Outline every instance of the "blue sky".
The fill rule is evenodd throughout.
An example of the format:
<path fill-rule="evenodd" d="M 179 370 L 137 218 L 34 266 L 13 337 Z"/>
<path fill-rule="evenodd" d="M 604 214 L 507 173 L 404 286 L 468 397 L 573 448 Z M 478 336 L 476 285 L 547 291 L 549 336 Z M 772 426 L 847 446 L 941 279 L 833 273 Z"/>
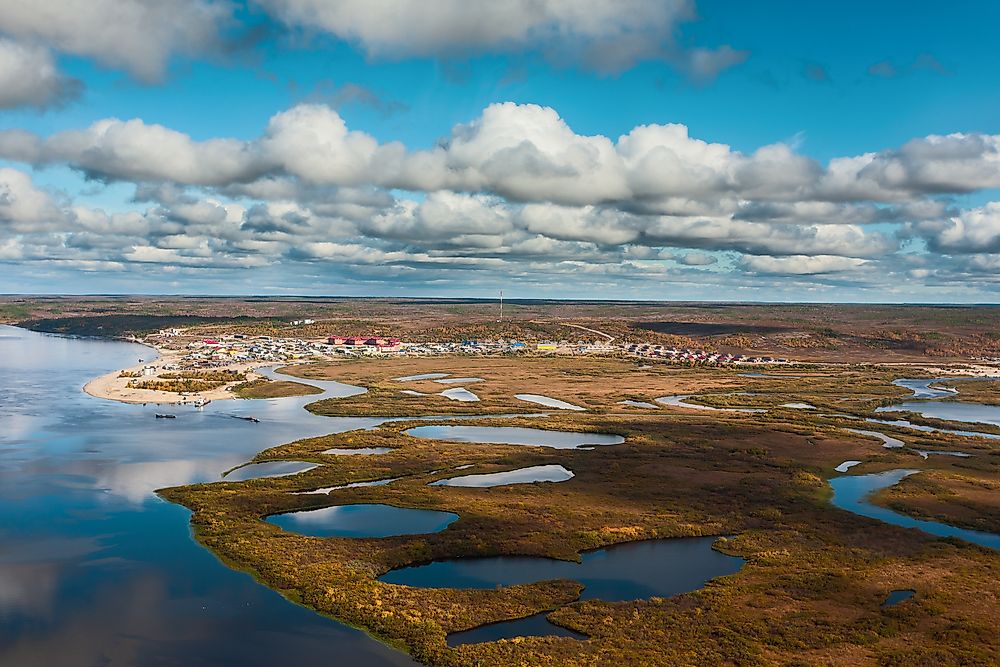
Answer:
<path fill-rule="evenodd" d="M 168 16 L 147 0 L 40 1 L 0 12 L 0 96 L 0 292 L 136 292 L 427 295 L 491 295 L 501 285 L 518 296 L 824 301 L 996 302 L 1000 258 L 1000 158 L 1000 79 L 994 35 L 1000 11 L 995 3 L 840 3 L 514 0 L 494 15 L 488 2 L 344 2 L 338 11 L 320 0 L 179 1 Z"/>

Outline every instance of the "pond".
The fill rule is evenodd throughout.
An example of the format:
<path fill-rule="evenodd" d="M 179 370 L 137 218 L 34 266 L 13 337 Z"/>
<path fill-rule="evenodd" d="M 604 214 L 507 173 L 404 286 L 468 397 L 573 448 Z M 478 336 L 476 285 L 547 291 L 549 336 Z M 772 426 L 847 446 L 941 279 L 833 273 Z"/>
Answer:
<path fill-rule="evenodd" d="M 557 399 L 542 395 L 528 394 L 515 394 L 515 398 L 522 401 L 562 410 L 580 411 L 584 411 L 585 408 Z"/>
<path fill-rule="evenodd" d="M 493 473 L 467 475 L 438 480 L 429 484 L 433 486 L 444 486 L 482 488 L 513 484 L 521 484 L 539 482 L 561 482 L 566 481 L 574 477 L 574 473 L 560 465 L 538 465 L 509 471 Z"/>
<path fill-rule="evenodd" d="M 412 375 L 394 378 L 394 381 L 405 382 L 427 380 L 431 380 L 448 377 L 449 373 L 426 373 L 422 374 Z"/>
<path fill-rule="evenodd" d="M 659 409 L 659 406 L 649 402 L 632 400 L 623 400 L 618 402 L 618 404 L 633 407 L 648 409 Z"/>
<path fill-rule="evenodd" d="M 378 455 L 392 452 L 394 448 L 386 447 L 367 447 L 365 448 L 333 448 L 322 451 L 321 453 L 327 455 L 349 456 L 354 455 Z"/>
<path fill-rule="evenodd" d="M 296 461 L 270 461 L 250 464 L 238 468 L 224 475 L 225 481 L 242 481 L 254 479 L 280 477 L 298 474 L 319 467 L 315 463 Z"/>
<path fill-rule="evenodd" d="M 459 387 L 448 389 L 440 393 L 440 395 L 452 400 L 464 402 L 477 402 L 480 400 L 478 396 L 472 392 L 464 388 Z"/>
<path fill-rule="evenodd" d="M 304 491 L 290 492 L 294 495 L 328 495 L 331 491 L 352 488 L 357 488 L 374 487 L 387 485 L 402 478 L 387 478 L 369 481 L 354 482 L 337 486 L 325 487 Z"/>
<path fill-rule="evenodd" d="M 911 589 L 900 589 L 891 591 L 881 604 L 883 608 L 894 606 L 910 599 L 915 595 L 916 591 Z"/>
<path fill-rule="evenodd" d="M 435 380 L 436 383 L 445 384 L 461 384 L 482 382 L 484 379 L 477 377 L 460 377 L 456 378 L 451 378 L 439 379 Z"/>
<path fill-rule="evenodd" d="M 464 558 L 446 560 L 394 570 L 380 578 L 382 582 L 429 588 L 485 589 L 557 579 L 570 579 L 585 585 L 580 599 L 598 599 L 606 601 L 620 601 L 670 596 L 699 589 L 713 578 L 737 573 L 744 564 L 743 559 L 726 555 L 712 549 L 715 537 L 652 540 L 622 544 L 582 554 L 580 563 L 540 557 L 507 556 L 487 558 Z M 490 633 L 507 637 L 520 635 L 532 628 L 516 625 L 526 620 L 488 626 Z M 556 627 L 549 623 L 541 624 L 534 616 L 527 622 L 535 627 L 533 634 L 557 634 Z"/>
<path fill-rule="evenodd" d="M 897 469 L 879 473 L 855 476 L 844 476 L 832 478 L 829 482 L 833 490 L 832 505 L 855 514 L 906 528 L 915 528 L 932 535 L 940 537 L 955 537 L 993 549 L 1000 549 L 1000 535 L 986 532 L 961 528 L 934 521 L 918 519 L 873 504 L 868 500 L 871 495 L 883 489 L 893 486 L 910 475 L 919 473 L 919 470 Z"/>
<path fill-rule="evenodd" d="M 668 406 L 699 410 L 722 412 L 747 413 L 766 413 L 767 409 L 747 408 L 722 408 L 686 402 L 686 399 L 691 398 L 693 394 L 675 395 L 661 397 L 654 399 L 657 403 Z"/>
<path fill-rule="evenodd" d="M 623 436 L 608 434 L 580 432 L 568 432 L 521 427 L 498 427 L 451 425 L 430 425 L 414 427 L 403 432 L 408 435 L 420 438 L 456 442 L 486 444 L 502 444 L 549 447 L 563 449 L 570 449 L 585 446 L 622 444 L 624 440 Z"/>
<path fill-rule="evenodd" d="M 904 447 L 905 443 L 900 440 L 879 432 L 859 429 L 847 428 L 846 430 L 853 433 L 870 437 L 883 441 L 883 447 L 891 449 Z"/>
<path fill-rule="evenodd" d="M 439 511 L 404 508 L 381 504 L 353 504 L 335 506 L 312 510 L 306 510 L 269 516 L 266 521 L 289 532 L 316 537 L 376 538 L 406 535 L 424 534 L 440 532 L 459 518 L 457 514 Z"/>

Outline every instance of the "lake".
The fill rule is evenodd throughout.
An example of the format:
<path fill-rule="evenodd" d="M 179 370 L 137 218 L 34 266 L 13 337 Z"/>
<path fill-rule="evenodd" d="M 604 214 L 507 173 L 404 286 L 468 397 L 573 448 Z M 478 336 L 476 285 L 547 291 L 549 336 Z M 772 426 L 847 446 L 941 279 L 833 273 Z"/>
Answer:
<path fill-rule="evenodd" d="M 164 406 L 128 405 L 89 397 L 81 389 L 91 378 L 153 358 L 151 349 L 129 343 L 48 336 L 0 325 L 0 665 L 201 665 L 348 664 L 381 666 L 416 665 L 408 656 L 385 646 L 362 633 L 285 600 L 244 573 L 231 570 L 191 539 L 188 510 L 156 498 L 154 488 L 219 479 L 222 472 L 249 460 L 260 450 L 300 438 L 375 426 L 381 420 L 315 417 L 301 407 L 321 396 L 245 401 L 218 401 L 199 410 L 189 406 L 170 406 L 176 420 L 155 419 Z M 259 423 L 233 419 L 231 415 L 258 417 Z M 345 385 L 315 382 L 335 392 Z"/>
<path fill-rule="evenodd" d="M 266 521 L 289 532 L 316 537 L 326 537 L 375 538 L 440 532 L 460 517 L 455 513 L 405 508 L 381 504 L 351 504 L 279 514 L 267 517 Z M 356 485 L 377 485 L 377 483 L 359 483 Z"/>
<path fill-rule="evenodd" d="M 598 599 L 606 601 L 619 601 L 671 596 L 701 588 L 712 578 L 737 573 L 744 564 L 743 559 L 726 555 L 712 549 L 715 537 L 649 540 L 622 544 L 582 554 L 580 563 L 539 557 L 506 557 L 450 559 L 394 570 L 379 579 L 384 582 L 418 587 L 484 589 L 556 579 L 572 579 L 585 586 L 580 599 Z M 543 620 L 544 614 L 478 628 L 448 637 L 451 644 L 492 640 L 504 637 L 557 634 L 574 635 Z"/>

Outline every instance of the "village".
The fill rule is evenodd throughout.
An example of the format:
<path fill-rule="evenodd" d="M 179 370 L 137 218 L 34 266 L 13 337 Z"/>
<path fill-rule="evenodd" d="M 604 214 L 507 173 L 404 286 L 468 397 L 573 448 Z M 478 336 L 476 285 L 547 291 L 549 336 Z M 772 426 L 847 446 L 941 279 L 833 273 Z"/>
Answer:
<path fill-rule="evenodd" d="M 457 355 L 499 355 L 520 354 L 543 355 L 582 355 L 632 357 L 665 362 L 711 365 L 763 365 L 791 363 L 786 359 L 767 356 L 756 357 L 696 349 L 670 347 L 647 343 L 625 343 L 559 340 L 530 343 L 513 340 L 467 340 L 451 342 L 405 342 L 395 337 L 332 336 L 316 340 L 289 337 L 251 336 L 235 333 L 215 338 L 203 338 L 186 342 L 179 350 L 182 354 L 174 360 L 175 367 L 168 370 L 221 368 L 239 364 L 257 365 L 310 360 L 327 360 L 339 358 L 370 357 Z M 168 342 L 185 335 L 183 330 L 171 329 L 149 336 L 143 341 L 158 348 L 167 347 L 177 350 L 178 346 Z"/>

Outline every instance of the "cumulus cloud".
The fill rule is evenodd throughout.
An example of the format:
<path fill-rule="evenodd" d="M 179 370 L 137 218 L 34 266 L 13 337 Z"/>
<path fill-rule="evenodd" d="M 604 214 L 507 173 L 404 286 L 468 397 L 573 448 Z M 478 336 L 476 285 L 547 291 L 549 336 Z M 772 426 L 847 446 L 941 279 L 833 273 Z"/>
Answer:
<path fill-rule="evenodd" d="M 985 206 L 963 211 L 957 215 L 942 221 L 929 221 L 917 225 L 916 229 L 925 236 L 931 248 L 941 252 L 964 253 L 1000 253 L 1000 202 L 989 202 Z"/>
<path fill-rule="evenodd" d="M 52 54 L 45 47 L 23 44 L 0 37 L 0 109 L 26 106 L 35 107 L 39 109 L 62 104 L 77 96 L 83 86 L 79 81 L 66 77 L 59 72 Z"/>
<path fill-rule="evenodd" d="M 155 81 L 161 77 L 172 54 L 179 51 L 191 55 L 215 50 L 221 43 L 220 31 L 231 21 L 232 4 L 225 0 L 174 0 L 167 2 L 156 0 L 6 0 L 0 13 L 0 32 L 20 41 L 45 44 L 61 52 L 93 58 L 104 65 L 124 69 L 143 81 Z"/>
<path fill-rule="evenodd" d="M 323 31 L 361 46 L 369 56 L 390 58 L 410 56 L 451 57 L 485 53 L 539 51 L 557 63 L 577 64 L 603 72 L 619 72 L 642 60 L 660 59 L 671 62 L 695 78 L 706 79 L 746 59 L 747 53 L 730 47 L 682 49 L 675 43 L 676 26 L 695 17 L 693 0 L 509 0 L 502 2 L 439 0 L 432 2 L 413 0 L 255 0 L 284 24 Z"/>
<path fill-rule="evenodd" d="M 992 256 L 1000 251 L 1000 203 L 962 212 L 947 195 L 997 186 L 999 137 L 973 134 L 924 137 L 890 150 L 817 162 L 780 143 L 746 153 L 690 136 L 685 125 L 641 125 L 616 138 L 576 133 L 551 107 L 493 104 L 469 123 L 458 125 L 432 149 L 416 150 L 349 128 L 337 111 L 322 104 L 302 104 L 275 115 L 256 139 L 193 139 L 184 133 L 138 120 L 104 119 L 86 128 L 42 136 L 18 130 L 0 131 L 0 156 L 36 165 L 66 164 L 97 180 L 135 182 L 134 210 L 111 213 L 76 205 L 33 185 L 24 172 L 0 169 L 0 242 L 4 257 L 94 268 L 104 262 L 120 271 L 148 265 L 179 271 L 233 271 L 242 266 L 265 267 L 298 262 L 375 275 L 375 267 L 385 267 L 387 280 L 440 280 L 441 276 L 516 275 L 532 281 L 579 271 L 606 279 L 670 279 L 701 274 L 708 281 L 737 267 L 747 275 L 816 276 L 830 284 L 888 275 L 944 281 L 974 274 L 985 285 Z M 917 262 L 921 252 L 898 252 L 917 236 L 951 268 Z M 709 271 L 721 252 L 734 261 Z"/>
<path fill-rule="evenodd" d="M 822 255 L 811 256 L 803 255 L 782 257 L 756 256 L 746 257 L 743 262 L 745 267 L 749 270 L 757 273 L 783 275 L 811 275 L 837 273 L 853 270 L 866 264 L 867 260 L 857 258 Z"/>

